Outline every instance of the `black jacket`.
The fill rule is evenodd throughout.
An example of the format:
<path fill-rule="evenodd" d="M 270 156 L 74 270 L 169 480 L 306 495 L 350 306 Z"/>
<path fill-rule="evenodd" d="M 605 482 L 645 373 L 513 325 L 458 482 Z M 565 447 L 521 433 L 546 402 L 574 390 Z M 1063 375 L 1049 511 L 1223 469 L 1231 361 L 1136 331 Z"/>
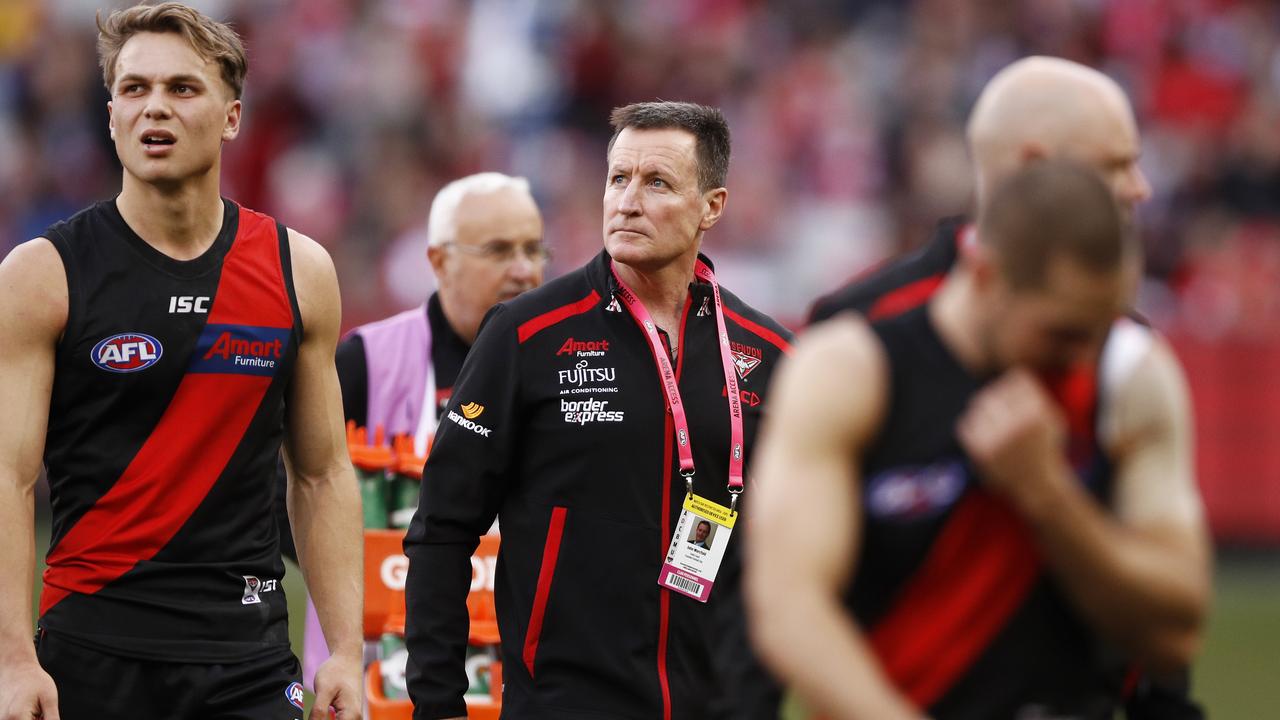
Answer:
<path fill-rule="evenodd" d="M 617 288 L 604 252 L 582 268 L 491 310 L 463 368 L 425 469 L 421 505 L 406 536 L 408 681 L 417 719 L 464 715 L 464 655 L 467 633 L 465 601 L 471 577 L 469 557 L 497 514 L 503 538 L 495 586 L 504 668 L 504 718 L 650 719 L 776 717 L 777 691 L 760 673 L 746 646 L 739 585 L 741 537 L 734 537 L 707 605 L 660 588 L 657 579 L 685 491 L 674 450 L 672 426 L 654 359 L 640 328 L 614 294 Z M 729 417 L 710 286 L 694 283 L 681 322 L 677 369 L 697 470 L 695 493 L 727 505 Z M 789 341 L 787 331 L 722 288 L 729 339 L 737 354 L 747 450 L 752 447 L 769 379 Z M 750 508 L 749 479 L 743 505 Z"/>

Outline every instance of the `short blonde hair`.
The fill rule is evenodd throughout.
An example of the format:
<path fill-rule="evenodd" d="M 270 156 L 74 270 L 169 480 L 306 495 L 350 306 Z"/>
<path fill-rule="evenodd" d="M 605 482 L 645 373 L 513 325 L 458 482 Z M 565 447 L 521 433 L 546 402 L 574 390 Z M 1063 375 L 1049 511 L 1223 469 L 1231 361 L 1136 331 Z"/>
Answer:
<path fill-rule="evenodd" d="M 241 98 L 247 69 L 247 58 L 241 38 L 226 24 L 215 21 L 194 9 L 177 2 L 164 2 L 156 5 L 141 4 L 113 12 L 104 21 L 99 13 L 96 20 L 99 33 L 98 52 L 105 85 L 110 92 L 115 80 L 117 59 L 125 43 L 136 34 L 146 32 L 180 34 L 201 58 L 219 63 L 223 79 L 231 89 L 236 100 Z"/>

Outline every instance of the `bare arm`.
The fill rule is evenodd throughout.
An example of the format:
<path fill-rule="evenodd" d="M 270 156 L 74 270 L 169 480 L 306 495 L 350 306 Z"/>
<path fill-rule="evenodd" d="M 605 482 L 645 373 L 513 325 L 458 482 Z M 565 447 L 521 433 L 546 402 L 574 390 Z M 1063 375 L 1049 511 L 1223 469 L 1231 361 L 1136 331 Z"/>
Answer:
<path fill-rule="evenodd" d="M 1170 348 L 1157 340 L 1127 381 L 1105 403 L 1104 425 L 1113 431 L 1108 443 L 1115 463 L 1115 513 L 1109 513 L 1075 480 L 1060 451 L 1043 450 L 1054 458 L 1018 472 L 1033 482 L 1008 483 L 995 479 L 1034 526 L 1042 551 L 1073 601 L 1093 625 L 1157 671 L 1174 671 L 1188 666 L 1198 648 L 1210 594 L 1210 550 L 1194 480 L 1191 452 L 1191 421 L 1185 381 Z M 1013 399 L 998 412 L 1012 422 L 1023 415 L 1019 400 Z M 998 475 L 1003 471 L 992 467 L 1001 461 L 980 448 L 974 458 Z M 1033 433 L 1019 437 L 1012 433 L 1013 443 L 1025 449 L 1042 446 Z"/>
<path fill-rule="evenodd" d="M 0 344 L 0 406 L 5 409 L 4 429 L 0 434 L 0 715 L 2 719 L 31 717 L 41 707 L 47 718 L 56 718 L 56 693 L 51 679 L 39 668 L 32 641 L 31 604 L 34 568 L 34 489 L 41 467 L 54 372 L 56 345 L 67 321 L 68 303 L 66 278 L 58 253 L 47 239 L 38 239 L 15 248 L 0 264 L 0 333 L 6 340 Z"/>
<path fill-rule="evenodd" d="M 757 460 L 747 546 L 746 590 L 753 638 L 763 660 L 815 710 L 841 720 L 911 718 L 921 717 L 886 678 L 862 632 L 840 600 L 854 572 L 861 519 L 859 455 L 881 422 L 887 399 L 887 367 L 880 346 L 862 320 L 850 316 L 829 322 L 802 338 L 780 371 L 772 395 Z"/>
<path fill-rule="evenodd" d="M 363 547 L 359 494 L 346 447 L 341 400 L 333 358 L 340 330 L 340 305 L 336 274 L 327 253 L 310 239 L 290 231 L 290 244 L 294 277 L 304 329 L 287 401 L 285 460 L 288 479 L 288 509 L 300 563 L 332 656 L 317 672 L 315 719 L 332 702 L 342 720 L 359 717 L 362 710 L 359 676 L 362 657 Z"/>

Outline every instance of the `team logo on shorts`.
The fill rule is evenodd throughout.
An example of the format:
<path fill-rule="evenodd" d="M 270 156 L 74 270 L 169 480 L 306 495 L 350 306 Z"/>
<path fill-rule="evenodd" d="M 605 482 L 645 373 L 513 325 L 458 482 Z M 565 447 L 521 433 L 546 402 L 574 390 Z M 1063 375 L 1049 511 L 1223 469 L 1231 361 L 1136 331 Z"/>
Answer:
<path fill-rule="evenodd" d="M 245 583 L 244 593 L 242 599 L 242 604 L 257 604 L 261 602 L 259 594 L 262 584 L 261 580 L 254 576 L 242 576 Z"/>
<path fill-rule="evenodd" d="M 304 698 L 303 687 L 300 682 L 295 681 L 286 687 L 284 693 L 289 702 L 297 708 L 304 709 Z"/>
<path fill-rule="evenodd" d="M 122 373 L 136 372 L 147 368 L 155 364 L 163 354 L 163 347 L 156 338 L 142 333 L 121 333 L 101 340 L 91 350 L 91 361 L 100 368 L 109 372 Z"/>

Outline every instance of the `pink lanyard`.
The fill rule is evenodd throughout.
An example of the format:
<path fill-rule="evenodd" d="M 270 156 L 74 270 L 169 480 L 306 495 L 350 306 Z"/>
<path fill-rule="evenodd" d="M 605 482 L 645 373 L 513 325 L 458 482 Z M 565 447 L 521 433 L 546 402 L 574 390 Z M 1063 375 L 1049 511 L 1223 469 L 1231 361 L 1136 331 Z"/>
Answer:
<path fill-rule="evenodd" d="M 619 296 L 646 335 L 655 359 L 669 408 L 673 416 L 681 474 L 686 480 L 688 492 L 692 493 L 695 468 L 690 443 L 689 428 L 672 363 L 650 314 L 618 274 L 615 267 L 611 264 L 614 276 L 621 289 Z M 713 271 L 701 259 L 695 264 L 695 275 L 710 284 L 713 295 L 722 363 L 730 412 L 731 440 L 729 463 L 728 491 L 731 495 L 731 510 L 736 511 L 736 503 L 743 490 L 743 426 L 740 395 L 723 312 L 721 297 Z"/>

